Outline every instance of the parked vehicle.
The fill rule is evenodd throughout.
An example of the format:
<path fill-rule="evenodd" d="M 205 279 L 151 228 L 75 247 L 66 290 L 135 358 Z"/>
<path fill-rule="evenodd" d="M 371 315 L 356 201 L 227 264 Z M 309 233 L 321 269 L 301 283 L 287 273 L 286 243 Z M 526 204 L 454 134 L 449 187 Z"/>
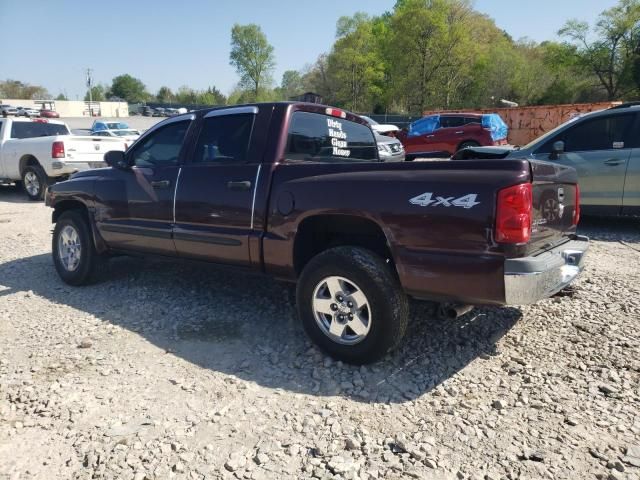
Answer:
<path fill-rule="evenodd" d="M 59 113 L 53 110 L 47 109 L 41 109 L 40 112 L 40 117 L 45 118 L 60 118 L 60 117 Z"/>
<path fill-rule="evenodd" d="M 391 134 L 394 134 L 400 130 L 396 125 L 388 124 L 381 124 L 367 116 L 360 116 L 366 121 L 374 132 L 383 135 L 387 136 Z"/>
<path fill-rule="evenodd" d="M 116 138 L 121 138 L 127 142 L 127 146 L 137 139 L 140 135 L 139 131 L 131 129 L 126 130 L 104 130 L 91 132 L 91 136 L 109 137 Z"/>
<path fill-rule="evenodd" d="M 508 127 L 498 114 L 459 113 L 461 114 L 446 114 L 430 115 L 414 122 L 408 128 L 398 132 L 397 136 L 405 146 L 407 160 L 412 160 L 419 157 L 449 157 L 457 151 L 468 147 L 502 145 L 507 145 Z"/>
<path fill-rule="evenodd" d="M 40 110 L 38 109 L 33 108 L 29 107 L 17 107 L 17 111 L 16 116 L 21 116 L 29 118 L 34 117 L 39 117 L 40 115 Z"/>
<path fill-rule="evenodd" d="M 155 117 L 162 117 L 167 116 L 165 109 L 161 107 L 156 107 L 158 108 L 155 108 L 152 116 Z"/>
<path fill-rule="evenodd" d="M 172 116 L 176 115 L 180 113 L 178 108 L 165 108 L 164 110 L 164 114 L 169 117 Z"/>
<path fill-rule="evenodd" d="M 632 103 L 597 112 L 589 113 L 571 120 L 522 147 L 496 148 L 475 148 L 459 152 L 452 158 L 459 159 L 482 158 L 523 158 L 544 160 L 575 168 L 579 176 L 582 208 L 586 214 L 621 215 L 640 215 L 640 138 L 637 134 L 640 130 L 640 105 Z M 547 208 L 553 208 L 557 203 L 556 199 L 551 199 Z"/>
<path fill-rule="evenodd" d="M 95 120 L 92 125 L 91 132 L 94 132 L 108 130 L 131 130 L 131 127 L 127 123 L 118 121 Z"/>
<path fill-rule="evenodd" d="M 0 118 L 0 182 L 21 182 L 28 197 L 33 200 L 41 200 L 48 185 L 67 178 L 73 173 L 82 170 L 104 166 L 103 154 L 108 150 L 125 150 L 125 142 L 117 138 L 94 138 L 86 136 L 71 136 L 67 125 L 59 121 L 19 119 Z"/>
<path fill-rule="evenodd" d="M 405 152 L 401 142 L 396 138 L 380 135 L 374 132 L 376 142 L 378 146 L 378 153 L 381 161 L 387 162 L 396 161 L 405 161 Z"/>
<path fill-rule="evenodd" d="M 0 110 L 3 117 L 6 117 L 11 115 L 16 116 L 18 112 L 18 109 L 10 105 L 2 104 L 4 105 L 0 105 Z"/>
<path fill-rule="evenodd" d="M 141 115 L 144 116 L 150 117 L 154 116 L 154 111 L 151 107 L 147 106 L 143 106 L 140 110 Z"/>
<path fill-rule="evenodd" d="M 60 277 L 70 285 L 86 284 L 99 264 L 111 253 L 147 254 L 206 261 L 258 272 L 297 283 L 297 311 L 310 338 L 331 355 L 347 362 L 360 363 L 376 360 L 400 342 L 408 323 L 408 296 L 457 304 L 445 310 L 454 316 L 469 309 L 470 304 L 527 304 L 553 294 L 569 284 L 581 271 L 589 240 L 575 235 L 579 209 L 575 170 L 533 160 L 403 162 L 381 163 L 373 132 L 362 118 L 335 108 L 305 103 L 272 103 L 203 110 L 167 119 L 150 128 L 127 152 L 108 152 L 104 160 L 112 167 L 83 172 L 50 187 L 45 202 L 54 209 L 53 260 Z M 564 216 L 544 220 L 536 200 L 545 195 L 563 192 Z"/>

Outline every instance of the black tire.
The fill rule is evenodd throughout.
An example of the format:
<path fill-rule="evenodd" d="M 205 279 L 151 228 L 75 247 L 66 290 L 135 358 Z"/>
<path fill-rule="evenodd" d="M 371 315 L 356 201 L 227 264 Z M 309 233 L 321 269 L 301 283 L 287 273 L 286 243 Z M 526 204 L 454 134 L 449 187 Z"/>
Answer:
<path fill-rule="evenodd" d="M 53 233 L 52 244 L 52 252 L 54 264 L 57 271 L 62 280 L 66 283 L 74 286 L 85 285 L 91 282 L 106 260 L 96 252 L 90 226 L 86 217 L 83 213 L 77 210 L 70 210 L 63 213 L 58 219 Z M 67 268 L 63 260 L 60 255 L 61 249 L 59 248 L 60 242 L 65 241 L 62 237 L 66 227 L 70 227 L 77 232 L 80 250 L 79 259 L 76 267 L 72 269 Z"/>
<path fill-rule="evenodd" d="M 458 150 L 460 150 L 468 148 L 477 147 L 481 145 L 478 142 L 474 141 L 465 141 L 460 144 Z"/>
<path fill-rule="evenodd" d="M 358 247 L 343 246 L 327 250 L 314 257 L 305 267 L 299 279 L 296 295 L 298 312 L 306 332 L 313 342 L 335 359 L 354 364 L 362 364 L 374 362 L 398 345 L 406 332 L 408 320 L 408 301 L 394 273 L 381 257 L 371 251 Z M 325 280 L 331 277 L 341 277 L 351 282 L 363 292 L 371 308 L 364 311 L 369 313 L 368 332 L 358 343 L 346 345 L 333 340 L 320 325 L 314 310 L 314 296 Z M 331 324 L 338 321 L 337 313 L 332 317 Z M 344 301 L 342 306 L 347 308 Z"/>
<path fill-rule="evenodd" d="M 21 181 L 24 192 L 26 193 L 30 200 L 35 201 L 43 200 L 46 189 L 49 184 L 48 178 L 45 171 L 38 165 L 30 165 L 25 168 L 22 174 L 22 179 Z"/>

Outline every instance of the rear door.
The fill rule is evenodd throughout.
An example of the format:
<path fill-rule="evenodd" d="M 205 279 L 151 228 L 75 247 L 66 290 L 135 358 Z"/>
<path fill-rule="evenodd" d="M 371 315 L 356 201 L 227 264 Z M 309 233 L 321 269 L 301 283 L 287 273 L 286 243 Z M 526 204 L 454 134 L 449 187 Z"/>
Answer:
<path fill-rule="evenodd" d="M 152 253 L 171 256 L 177 254 L 172 237 L 174 195 L 181 162 L 181 154 L 187 133 L 192 123 L 193 115 L 188 115 L 165 121 L 149 130 L 127 153 L 127 158 L 133 166 L 130 170 L 111 169 L 108 181 L 98 181 L 95 185 L 96 194 L 102 207 L 98 209 L 96 216 L 97 227 L 105 240 L 112 248 Z"/>
<path fill-rule="evenodd" d="M 619 213 L 622 203 L 626 170 L 632 149 L 632 130 L 635 119 L 635 113 L 631 112 L 586 119 L 563 131 L 549 140 L 534 154 L 535 158 L 548 160 L 554 143 L 560 140 L 565 143 L 565 151 L 555 161 L 563 165 L 574 167 L 578 173 L 581 195 L 581 204 L 592 208 L 593 212 L 610 213 Z"/>
<path fill-rule="evenodd" d="M 207 260 L 217 263 L 249 266 L 251 261 L 249 251 L 249 236 L 257 227 L 254 221 L 254 202 L 261 171 L 261 164 L 270 115 L 269 111 L 259 113 L 259 109 L 272 109 L 265 106 L 246 106 L 212 111 L 204 116 L 195 146 L 181 172 L 176 193 L 174 239 L 179 256 Z"/>

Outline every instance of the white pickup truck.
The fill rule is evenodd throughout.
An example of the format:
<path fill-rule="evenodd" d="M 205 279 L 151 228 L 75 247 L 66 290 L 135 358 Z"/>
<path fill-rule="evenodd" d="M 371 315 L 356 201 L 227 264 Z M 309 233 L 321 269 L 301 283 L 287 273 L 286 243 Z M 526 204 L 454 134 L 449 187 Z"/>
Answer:
<path fill-rule="evenodd" d="M 48 185 L 67 178 L 72 174 L 79 171 L 106 166 L 103 157 L 107 151 L 115 150 L 124 151 L 128 146 L 125 140 L 113 137 L 72 136 L 68 127 L 64 122 L 40 119 L 32 120 L 28 119 L 0 118 L 0 183 L 22 183 L 25 192 L 31 200 L 41 200 Z"/>

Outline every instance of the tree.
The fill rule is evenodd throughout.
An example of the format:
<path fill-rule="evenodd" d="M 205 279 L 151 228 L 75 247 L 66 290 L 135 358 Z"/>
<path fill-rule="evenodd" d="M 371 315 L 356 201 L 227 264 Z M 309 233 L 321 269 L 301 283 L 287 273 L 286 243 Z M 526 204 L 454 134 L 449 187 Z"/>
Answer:
<path fill-rule="evenodd" d="M 5 81 L 0 83 L 0 97 L 11 99 L 49 99 L 52 97 L 44 87 L 37 85 L 32 85 L 16 80 L 8 79 Z"/>
<path fill-rule="evenodd" d="M 98 84 L 91 87 L 91 100 L 98 102 L 106 100 L 106 92 L 107 88 L 105 86 Z M 86 101 L 90 100 L 89 92 L 86 92 L 84 99 Z"/>
<path fill-rule="evenodd" d="M 68 99 L 66 95 L 62 93 L 59 93 L 55 100 L 62 101 L 67 101 Z"/>
<path fill-rule="evenodd" d="M 232 29 L 231 36 L 230 64 L 235 67 L 240 79 L 241 86 L 251 90 L 254 100 L 258 100 L 262 89 L 268 87 L 271 81 L 271 75 L 275 66 L 275 60 L 272 46 L 268 42 L 266 37 L 258 25 L 253 24 L 243 25 L 235 24 Z"/>
<path fill-rule="evenodd" d="M 640 83 L 634 76 L 634 70 L 640 56 L 640 0 L 620 0 L 619 4 L 601 13 L 593 30 L 586 22 L 581 22 L 577 20 L 569 20 L 558 33 L 569 40 L 569 43 L 576 47 L 576 56 L 583 67 L 595 75 L 600 85 L 606 92 L 608 100 L 614 100 L 637 88 Z"/>
<path fill-rule="evenodd" d="M 158 91 L 156 95 L 156 100 L 161 103 L 171 103 L 175 101 L 175 97 L 173 93 L 169 87 L 163 86 Z"/>
<path fill-rule="evenodd" d="M 120 98 L 130 103 L 137 103 L 146 101 L 150 96 L 146 89 L 146 87 L 142 81 L 128 74 L 124 74 L 113 78 L 111 87 L 107 95 L 109 98 L 114 97 Z"/>
<path fill-rule="evenodd" d="M 302 75 L 298 71 L 294 70 L 288 70 L 283 73 L 282 81 L 280 88 L 280 95 L 283 100 L 287 100 L 294 96 L 299 95 L 303 93 L 304 87 Z"/>

